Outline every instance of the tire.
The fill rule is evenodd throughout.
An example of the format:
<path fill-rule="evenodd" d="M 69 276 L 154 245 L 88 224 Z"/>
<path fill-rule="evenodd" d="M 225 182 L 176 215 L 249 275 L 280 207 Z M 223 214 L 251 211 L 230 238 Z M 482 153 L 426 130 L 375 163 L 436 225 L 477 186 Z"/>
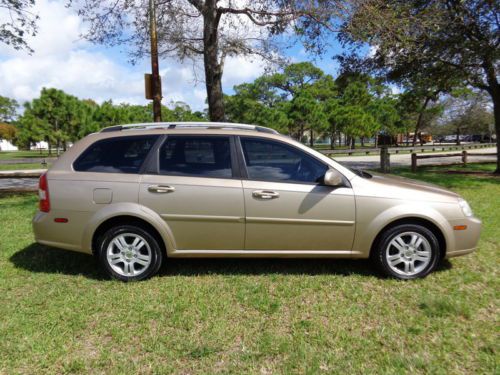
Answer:
<path fill-rule="evenodd" d="M 157 239 L 147 230 L 141 227 L 133 225 L 119 225 L 108 230 L 98 239 L 99 259 L 102 269 L 111 277 L 126 282 L 143 280 L 151 277 L 158 272 L 162 264 L 164 257 L 164 252 Z"/>
<path fill-rule="evenodd" d="M 380 271 L 387 276 L 405 280 L 423 278 L 433 271 L 437 266 L 441 257 L 439 242 L 433 232 L 421 225 L 415 224 L 403 224 L 388 229 L 382 233 L 372 253 L 372 260 Z"/>

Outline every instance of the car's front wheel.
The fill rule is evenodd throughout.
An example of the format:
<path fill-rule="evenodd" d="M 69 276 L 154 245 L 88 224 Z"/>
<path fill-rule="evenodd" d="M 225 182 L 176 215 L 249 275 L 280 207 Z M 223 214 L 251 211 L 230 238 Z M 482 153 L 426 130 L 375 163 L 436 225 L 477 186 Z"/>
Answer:
<path fill-rule="evenodd" d="M 382 233 L 380 238 L 372 254 L 372 258 L 380 270 L 387 275 L 401 279 L 414 279 L 424 277 L 433 271 L 439 263 L 440 255 L 440 249 L 439 242 L 434 233 L 424 226 L 416 224 L 403 224 L 390 228 Z"/>
<path fill-rule="evenodd" d="M 105 232 L 99 241 L 99 247 L 100 251 L 99 256 L 100 262 L 103 268 L 109 276 L 124 281 L 142 280 L 150 277 L 157 273 L 163 261 L 163 251 L 155 237 L 146 230 L 138 226 L 128 225 L 121 225 L 112 228 Z"/>

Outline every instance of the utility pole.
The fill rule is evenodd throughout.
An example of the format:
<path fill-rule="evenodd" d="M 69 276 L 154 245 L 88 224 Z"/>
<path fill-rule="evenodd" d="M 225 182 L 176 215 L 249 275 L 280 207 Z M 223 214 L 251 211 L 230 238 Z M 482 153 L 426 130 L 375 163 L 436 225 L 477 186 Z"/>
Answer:
<path fill-rule="evenodd" d="M 159 73 L 158 48 L 157 38 L 156 21 L 156 17 L 154 0 L 149 0 L 150 27 L 151 49 L 151 61 L 152 71 L 151 84 L 153 104 L 153 112 L 154 122 L 161 122 L 161 100 L 162 98 L 161 81 Z"/>

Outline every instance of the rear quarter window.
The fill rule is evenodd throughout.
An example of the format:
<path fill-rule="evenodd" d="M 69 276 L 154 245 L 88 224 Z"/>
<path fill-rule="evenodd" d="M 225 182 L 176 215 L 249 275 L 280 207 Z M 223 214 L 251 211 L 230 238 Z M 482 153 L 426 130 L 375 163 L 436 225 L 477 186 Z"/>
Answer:
<path fill-rule="evenodd" d="M 148 136 L 129 136 L 109 138 L 98 141 L 89 146 L 75 161 L 73 164 L 74 171 L 89 172 L 118 173 L 139 173 L 141 167 L 154 144 L 158 138 L 157 134 Z"/>

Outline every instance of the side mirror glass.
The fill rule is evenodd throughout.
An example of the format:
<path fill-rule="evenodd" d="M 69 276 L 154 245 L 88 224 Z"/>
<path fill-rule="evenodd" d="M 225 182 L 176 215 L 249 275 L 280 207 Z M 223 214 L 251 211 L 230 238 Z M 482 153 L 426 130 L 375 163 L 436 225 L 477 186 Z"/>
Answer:
<path fill-rule="evenodd" d="M 337 170 L 333 169 L 328 169 L 325 174 L 324 179 L 324 184 L 330 186 L 342 186 L 343 184 L 343 178 L 342 176 Z"/>

